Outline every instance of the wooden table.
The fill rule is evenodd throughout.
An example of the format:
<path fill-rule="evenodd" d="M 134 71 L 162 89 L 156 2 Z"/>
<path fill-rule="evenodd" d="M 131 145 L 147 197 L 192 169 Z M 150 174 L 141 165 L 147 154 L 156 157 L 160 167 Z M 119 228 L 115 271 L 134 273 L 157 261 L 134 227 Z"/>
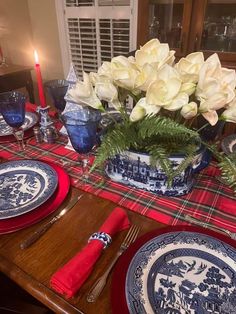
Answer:
<path fill-rule="evenodd" d="M 32 67 L 28 66 L 24 66 L 9 64 L 8 66 L 4 66 L 0 67 L 0 92 L 4 92 L 13 90 L 25 87 L 29 95 L 29 99 L 31 103 L 35 103 L 34 96 L 33 83 L 32 79 L 31 74 Z"/>
<path fill-rule="evenodd" d="M 103 272 L 109 264 L 120 245 L 127 231 L 120 232 L 114 239 L 110 247 L 105 251 L 98 261 L 91 275 L 79 291 L 74 298 L 67 300 L 60 295 L 55 293 L 50 289 L 49 282 L 51 275 L 71 258 L 86 244 L 87 240 L 92 233 L 97 231 L 102 223 L 110 213 L 117 206 L 109 201 L 84 192 L 80 193 L 84 195 L 75 206 L 59 221 L 52 226 L 37 242 L 27 249 L 23 250 L 19 248 L 21 242 L 25 239 L 50 217 L 35 225 L 17 232 L 0 236 L 0 271 L 4 273 L 20 286 L 45 305 L 57 313 L 64 313 L 107 314 L 111 313 L 110 293 L 111 281 L 111 275 L 102 294 L 95 303 L 87 303 L 86 298 L 87 294 L 91 286 L 94 282 Z M 131 211 L 127 211 L 131 222 L 138 224 L 141 228 L 140 235 L 149 231 L 162 227 L 163 225 Z M 63 208 L 69 201 L 75 192 L 74 187 L 66 200 L 59 209 Z"/>

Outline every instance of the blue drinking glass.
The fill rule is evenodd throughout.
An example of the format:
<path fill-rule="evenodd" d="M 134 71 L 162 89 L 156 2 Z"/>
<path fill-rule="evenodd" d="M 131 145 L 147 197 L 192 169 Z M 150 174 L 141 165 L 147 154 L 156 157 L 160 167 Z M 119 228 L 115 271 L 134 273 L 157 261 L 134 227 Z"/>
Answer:
<path fill-rule="evenodd" d="M 65 112 L 62 116 L 62 120 L 65 126 L 72 145 L 77 152 L 81 154 L 85 154 L 91 151 L 94 146 L 98 143 L 98 139 L 97 132 L 99 122 L 101 118 L 101 114 L 100 111 L 92 109 L 86 107 L 84 108 L 74 110 L 76 111 Z"/>
<path fill-rule="evenodd" d="M 64 98 L 69 86 L 69 82 L 65 80 L 53 80 L 46 82 L 44 85 L 48 93 L 52 100 L 55 107 L 59 112 L 60 113 L 64 110 L 66 103 L 65 99 Z"/>
<path fill-rule="evenodd" d="M 25 120 L 25 107 L 26 99 L 25 95 L 20 92 L 16 91 L 12 91 L 8 92 L 2 93 L 0 95 L 0 112 L 2 115 L 6 123 L 13 128 L 13 133 L 17 140 L 20 146 L 20 149 L 24 149 L 25 147 L 23 140 L 24 135 L 24 131 L 21 127 L 23 124 Z"/>
<path fill-rule="evenodd" d="M 97 131 L 99 123 L 101 119 L 101 115 L 100 111 L 88 107 L 85 107 L 74 110 L 76 111 L 69 111 L 62 114 L 61 118 L 66 129 L 70 140 L 73 147 L 78 154 L 79 152 L 82 163 L 83 180 L 88 178 L 89 160 L 89 154 L 92 150 L 98 143 L 98 136 Z"/>

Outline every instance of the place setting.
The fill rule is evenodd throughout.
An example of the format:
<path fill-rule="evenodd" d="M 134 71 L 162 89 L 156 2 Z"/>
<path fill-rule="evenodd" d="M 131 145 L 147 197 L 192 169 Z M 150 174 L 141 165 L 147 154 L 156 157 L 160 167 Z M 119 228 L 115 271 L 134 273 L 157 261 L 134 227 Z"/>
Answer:
<path fill-rule="evenodd" d="M 58 208 L 65 199 L 70 189 L 70 181 L 67 172 L 60 166 L 52 162 L 36 160 L 25 160 L 19 160 L 4 162 L 0 164 L 0 188 L 1 192 L 0 197 L 0 234 L 10 233 L 32 225 L 46 217 L 58 209 Z"/>
<path fill-rule="evenodd" d="M 189 226 L 173 226 L 156 230 L 143 235 L 136 240 L 124 253 L 120 258 L 115 268 L 112 280 L 111 302 L 113 314 L 124 313 L 150 314 L 159 313 L 186 313 L 190 314 L 199 313 L 229 313 L 228 309 L 233 310 L 235 306 L 233 301 L 236 289 L 236 242 L 228 237 L 212 231 L 197 227 Z"/>

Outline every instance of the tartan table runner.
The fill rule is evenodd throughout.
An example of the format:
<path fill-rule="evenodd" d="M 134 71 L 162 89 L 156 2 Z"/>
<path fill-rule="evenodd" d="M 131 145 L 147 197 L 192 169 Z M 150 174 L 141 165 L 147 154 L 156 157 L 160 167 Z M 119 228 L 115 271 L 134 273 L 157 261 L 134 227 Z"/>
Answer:
<path fill-rule="evenodd" d="M 196 182 L 192 191 L 187 195 L 180 197 L 172 197 L 158 196 L 150 192 L 141 190 L 114 182 L 104 176 L 102 170 L 96 170 L 90 174 L 88 179 L 84 185 L 81 180 L 82 174 L 82 170 L 78 160 L 79 154 L 64 147 L 67 141 L 65 137 L 61 136 L 56 143 L 52 144 L 44 143 L 36 143 L 34 137 L 27 140 L 26 154 L 17 151 L 18 149 L 17 143 L 0 144 L 0 156 L 9 160 L 34 158 L 48 161 L 52 161 L 64 167 L 68 173 L 70 177 L 72 185 L 103 198 L 108 199 L 119 205 L 143 215 L 168 225 L 190 224 L 184 220 L 184 215 L 188 214 L 203 222 L 229 229 L 236 232 L 236 198 L 231 189 L 220 182 L 215 177 L 219 175 L 219 171 L 213 162 L 196 176 Z"/>

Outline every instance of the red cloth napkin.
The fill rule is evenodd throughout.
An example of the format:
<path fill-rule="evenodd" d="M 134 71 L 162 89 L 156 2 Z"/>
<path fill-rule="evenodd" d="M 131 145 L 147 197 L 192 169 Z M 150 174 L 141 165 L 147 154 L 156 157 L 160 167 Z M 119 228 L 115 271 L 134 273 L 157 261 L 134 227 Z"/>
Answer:
<path fill-rule="evenodd" d="M 99 240 L 91 240 L 87 245 L 68 262 L 51 277 L 50 284 L 52 288 L 60 294 L 64 294 L 68 297 L 72 297 L 77 292 L 88 277 L 92 271 L 94 265 L 100 256 L 103 250 L 103 243 Z M 116 233 L 129 227 L 130 223 L 128 217 L 126 213 L 122 208 L 116 207 L 108 217 L 98 231 L 108 233 L 112 238 Z"/>

